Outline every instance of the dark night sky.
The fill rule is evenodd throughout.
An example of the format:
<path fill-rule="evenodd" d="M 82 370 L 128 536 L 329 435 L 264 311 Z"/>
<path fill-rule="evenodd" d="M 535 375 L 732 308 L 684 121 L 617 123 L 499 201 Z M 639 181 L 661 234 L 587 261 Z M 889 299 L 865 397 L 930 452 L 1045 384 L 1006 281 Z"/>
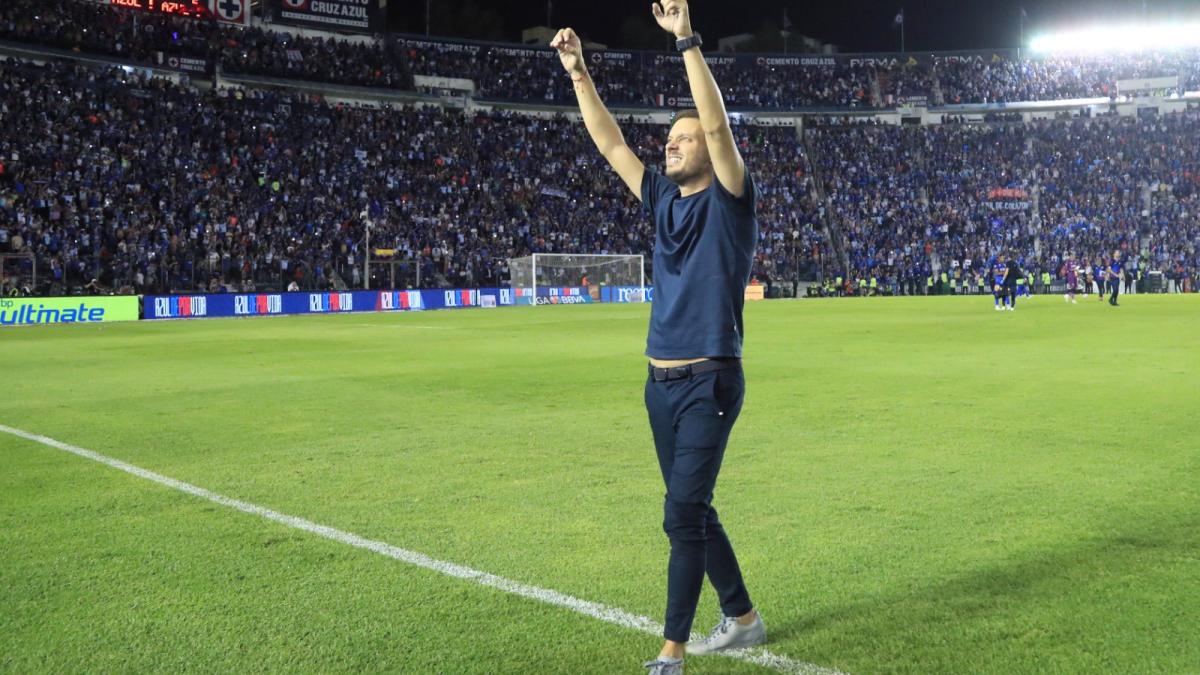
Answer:
<path fill-rule="evenodd" d="M 894 51 L 899 49 L 899 37 L 892 20 L 903 4 L 907 18 L 906 37 L 908 50 L 942 50 L 1017 46 L 1019 11 L 1023 3 L 1029 16 L 1025 37 L 1044 30 L 1076 25 L 1084 21 L 1132 19 L 1142 16 L 1143 0 L 928 0 L 692 0 L 693 26 L 704 35 L 715 51 L 716 37 L 758 30 L 766 20 L 780 23 L 785 6 L 796 31 L 838 45 L 841 51 Z M 556 26 L 571 25 L 589 39 L 623 48 L 621 26 L 629 16 L 640 17 L 653 26 L 649 0 L 554 0 L 552 21 Z M 485 10 L 495 10 L 501 18 L 505 40 L 518 41 L 521 28 L 545 24 L 546 0 L 431 0 L 448 13 L 468 2 Z M 389 24 L 394 31 L 424 33 L 425 0 L 389 0 Z M 1183 17 L 1200 18 L 1200 0 L 1145 0 L 1146 13 L 1152 18 Z M 479 37 L 454 30 L 462 37 Z"/>

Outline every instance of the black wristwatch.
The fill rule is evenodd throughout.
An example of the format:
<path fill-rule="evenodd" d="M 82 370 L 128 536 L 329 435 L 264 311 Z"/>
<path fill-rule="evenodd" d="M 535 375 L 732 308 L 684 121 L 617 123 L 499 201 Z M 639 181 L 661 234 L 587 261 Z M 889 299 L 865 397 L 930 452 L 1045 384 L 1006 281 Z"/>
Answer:
<path fill-rule="evenodd" d="M 703 45 L 700 33 L 696 32 L 691 37 L 676 40 L 676 47 L 679 52 L 683 52 L 693 47 L 698 47 Z"/>

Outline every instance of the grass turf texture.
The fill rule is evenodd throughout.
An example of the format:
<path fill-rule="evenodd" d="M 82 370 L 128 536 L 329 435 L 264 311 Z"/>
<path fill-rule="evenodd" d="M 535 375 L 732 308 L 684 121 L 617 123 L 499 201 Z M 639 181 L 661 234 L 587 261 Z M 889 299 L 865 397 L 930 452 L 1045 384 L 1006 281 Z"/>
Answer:
<path fill-rule="evenodd" d="M 841 300 L 761 303 L 747 307 L 747 399 L 718 487 L 717 500 L 778 654 L 855 673 L 1200 672 L 1200 469 L 1198 404 L 1200 297 L 1122 297 L 1122 307 L 1040 296 L 1011 313 L 993 312 L 990 298 Z M 433 556 L 662 620 L 667 544 L 660 530 L 662 492 L 641 400 L 646 306 L 595 306 L 49 327 L 0 330 L 0 367 L 6 376 L 0 423 L 72 443 L 220 493 Z M 48 447 L 0 434 L 0 672 L 278 671 L 634 673 L 659 645 L 656 638 L 430 572 L 220 507 Z M 769 672 L 718 657 L 691 658 L 690 673 Z M 695 629 L 708 630 L 717 610 L 707 587 Z"/>

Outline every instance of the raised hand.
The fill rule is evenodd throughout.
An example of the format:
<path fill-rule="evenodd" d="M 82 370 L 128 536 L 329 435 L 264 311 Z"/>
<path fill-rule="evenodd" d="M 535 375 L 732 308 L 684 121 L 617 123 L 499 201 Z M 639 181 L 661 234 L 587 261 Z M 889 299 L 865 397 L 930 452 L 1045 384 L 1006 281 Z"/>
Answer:
<path fill-rule="evenodd" d="M 652 12 L 659 26 L 672 34 L 678 39 L 689 37 L 693 34 L 687 0 L 665 0 L 652 3 Z"/>
<path fill-rule="evenodd" d="M 565 28 L 558 31 L 554 38 L 550 43 L 551 47 L 557 50 L 562 65 L 568 72 L 573 74 L 586 72 L 586 65 L 583 59 L 581 41 L 572 28 Z"/>

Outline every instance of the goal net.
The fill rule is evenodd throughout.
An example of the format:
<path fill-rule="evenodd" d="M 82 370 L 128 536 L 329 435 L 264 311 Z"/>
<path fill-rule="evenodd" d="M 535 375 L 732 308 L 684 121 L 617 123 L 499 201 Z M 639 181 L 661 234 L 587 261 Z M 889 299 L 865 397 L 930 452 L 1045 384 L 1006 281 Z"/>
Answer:
<path fill-rule="evenodd" d="M 646 296 L 645 287 L 644 255 L 599 255 L 535 254 L 530 256 L 509 260 L 510 283 L 516 304 L 573 304 L 579 302 L 643 302 Z"/>

